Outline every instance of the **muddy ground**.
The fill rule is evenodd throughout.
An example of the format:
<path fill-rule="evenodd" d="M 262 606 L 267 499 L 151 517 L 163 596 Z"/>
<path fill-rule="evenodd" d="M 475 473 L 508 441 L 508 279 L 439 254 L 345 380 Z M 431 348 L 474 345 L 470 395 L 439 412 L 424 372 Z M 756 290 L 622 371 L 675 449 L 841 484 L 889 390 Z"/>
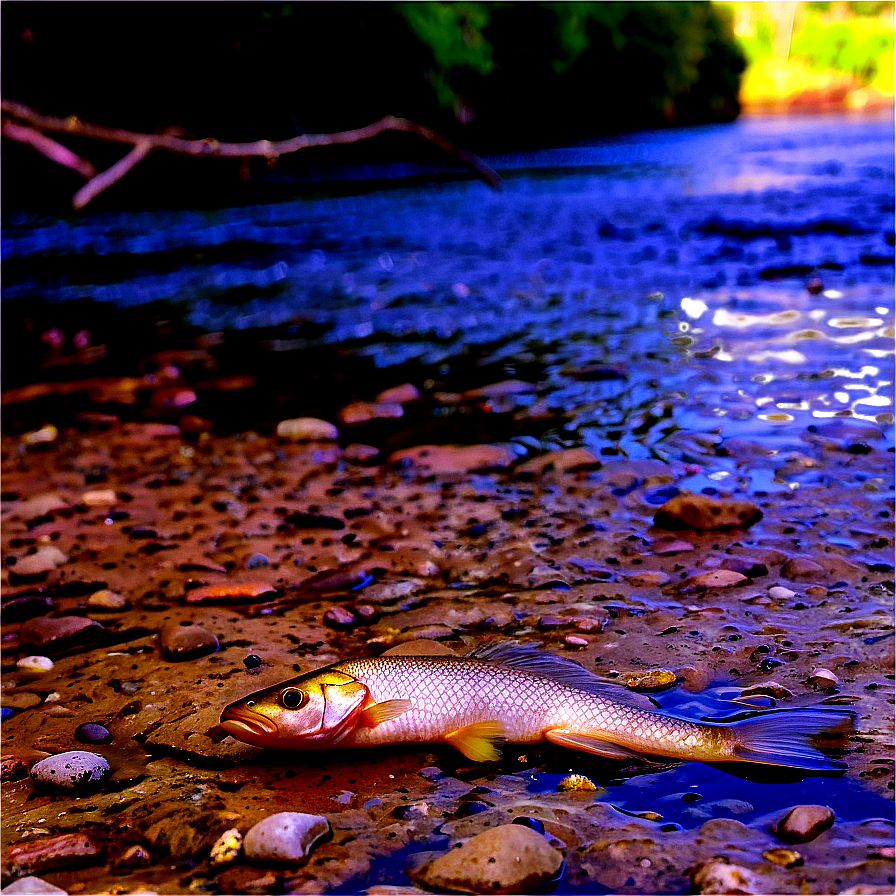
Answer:
<path fill-rule="evenodd" d="M 68 892 L 361 892 L 378 885 L 412 886 L 406 874 L 428 855 L 518 815 L 540 818 L 566 860 L 560 891 L 639 893 L 720 892 L 808 893 L 893 892 L 893 562 L 892 453 L 849 421 L 804 434 L 801 450 L 775 455 L 740 438 L 711 444 L 711 452 L 769 468 L 771 480 L 799 485 L 751 495 L 764 517 L 748 529 L 671 531 L 654 525 L 655 512 L 694 470 L 685 463 L 596 457 L 580 449 L 517 462 L 503 447 L 404 451 L 389 456 L 360 448 L 343 426 L 340 441 L 294 442 L 271 435 L 188 433 L 166 423 L 123 423 L 95 414 L 45 439 L 3 436 L 3 883 L 33 873 Z M 858 712 L 857 728 L 842 754 L 849 767 L 843 778 L 722 769 L 703 815 L 659 811 L 653 796 L 682 771 L 700 786 L 701 764 L 629 765 L 552 747 L 506 748 L 501 762 L 476 765 L 448 747 L 382 749 L 321 755 L 267 753 L 223 737 L 217 723 L 223 705 L 255 689 L 341 658 L 375 653 L 416 638 L 434 639 L 460 653 L 495 639 L 514 639 L 567 655 L 605 677 L 665 668 L 676 681 L 653 697 L 697 716 L 751 690 L 755 706 L 843 705 Z M 304 863 L 208 862 L 210 846 L 229 828 L 245 832 L 264 816 L 285 810 L 323 814 L 333 832 Z M 28 772 L 37 759 L 75 748 L 100 753 L 112 766 L 112 776 L 89 792 L 40 789 Z M 797 803 L 831 804 L 837 821 L 782 865 L 771 825 Z M 741 889 L 716 890 L 699 871 L 717 856 L 752 873 Z M 556 777 L 572 770 L 592 778 L 597 791 L 557 792 Z M 80 724 L 105 725 L 112 742 L 85 744 Z M 49 655 L 54 667 L 42 673 L 20 669 L 18 659 Z M 756 799 L 758 783 L 779 785 L 778 797 Z M 632 782 L 623 805 L 615 787 Z M 715 569 L 739 574 L 696 578 Z"/>

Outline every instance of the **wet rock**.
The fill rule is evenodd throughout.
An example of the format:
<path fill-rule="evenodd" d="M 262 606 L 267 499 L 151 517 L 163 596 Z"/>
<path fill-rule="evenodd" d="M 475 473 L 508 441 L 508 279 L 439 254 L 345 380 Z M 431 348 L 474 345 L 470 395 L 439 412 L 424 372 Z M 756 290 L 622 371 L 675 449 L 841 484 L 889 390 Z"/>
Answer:
<path fill-rule="evenodd" d="M 216 636 L 199 625 L 187 622 L 169 622 L 160 630 L 160 640 L 163 658 L 167 661 L 172 662 L 190 660 L 216 652 L 219 648 L 219 642 Z"/>
<path fill-rule="evenodd" d="M 117 500 L 117 496 L 114 489 L 103 489 L 101 490 L 93 490 L 83 493 L 81 497 L 81 502 L 89 507 L 100 507 L 114 504 Z"/>
<path fill-rule="evenodd" d="M 18 710 L 30 709 L 41 704 L 41 697 L 34 693 L 29 691 L 17 691 L 13 692 L 7 691 L 2 694 L 2 705 L 7 708 Z"/>
<path fill-rule="evenodd" d="M 185 595 L 185 600 L 188 604 L 247 601 L 268 597 L 273 597 L 276 589 L 267 582 L 259 581 L 251 581 L 247 582 L 223 583 L 215 585 L 203 586 L 187 591 Z"/>
<path fill-rule="evenodd" d="M 510 450 L 499 446 L 482 444 L 469 446 L 447 445 L 424 445 L 399 451 L 392 454 L 389 459 L 390 464 L 410 468 L 423 475 L 444 474 L 457 474 L 505 468 L 510 466 L 516 459 Z"/>
<path fill-rule="evenodd" d="M 781 848 L 764 850 L 762 854 L 765 859 L 773 864 L 785 867 L 792 867 L 803 864 L 804 859 L 800 853 L 794 850 Z"/>
<path fill-rule="evenodd" d="M 2 605 L 2 617 L 4 622 L 19 622 L 49 613 L 53 608 L 53 600 L 46 596 L 29 594 L 4 601 Z"/>
<path fill-rule="evenodd" d="M 345 459 L 351 462 L 363 464 L 367 463 L 378 457 L 380 453 L 379 449 L 368 445 L 356 443 L 352 443 L 345 448 L 344 455 Z"/>
<path fill-rule="evenodd" d="M 773 827 L 773 831 L 779 839 L 786 843 L 806 843 L 816 839 L 822 833 L 832 827 L 835 819 L 834 812 L 828 806 L 814 805 L 795 806 Z"/>
<path fill-rule="evenodd" d="M 420 400 L 421 395 L 418 389 L 412 383 L 404 383 L 404 384 L 386 389 L 379 393 L 375 398 L 375 402 L 386 402 L 404 404 Z"/>
<path fill-rule="evenodd" d="M 789 689 L 774 681 L 770 681 L 746 688 L 741 693 L 741 697 L 760 696 L 767 696 L 776 699 L 788 699 L 792 698 L 793 694 Z"/>
<path fill-rule="evenodd" d="M 557 785 L 556 790 L 559 792 L 574 791 L 572 792 L 591 791 L 595 791 L 598 789 L 594 782 L 585 775 L 577 774 L 570 774 L 563 778 Z"/>
<path fill-rule="evenodd" d="M 113 737 L 109 730 L 104 726 L 98 723 L 82 723 L 75 731 L 75 739 L 82 743 L 89 744 L 107 744 L 112 742 Z"/>
<path fill-rule="evenodd" d="M 324 816 L 293 812 L 281 812 L 269 816 L 261 820 L 248 831 L 244 839 L 244 850 L 247 858 L 260 861 L 272 861 L 295 862 L 306 858 L 315 844 L 330 831 L 329 824 Z"/>
<path fill-rule="evenodd" d="M 526 892 L 554 877 L 559 871 L 563 862 L 562 854 L 548 844 L 544 837 L 528 828 L 513 823 L 486 830 L 419 869 L 413 874 L 427 888 L 438 891 L 456 891 L 466 893 L 490 893 L 501 894 Z"/>
<path fill-rule="evenodd" d="M 677 677 L 675 673 L 669 670 L 658 669 L 645 672 L 634 672 L 624 673 L 619 676 L 621 682 L 629 689 L 639 691 L 657 690 L 668 687 L 676 683 Z"/>
<path fill-rule="evenodd" d="M 2 889 L 2 893 L 11 896 L 67 896 L 67 891 L 53 885 L 39 877 L 33 876 L 28 876 L 20 878 Z"/>
<path fill-rule="evenodd" d="M 28 775 L 29 762 L 25 757 L 7 754 L 0 759 L 0 781 L 13 781 L 22 779 Z"/>
<path fill-rule="evenodd" d="M 710 571 L 696 575 L 687 579 L 682 583 L 681 590 L 686 591 L 717 589 L 735 587 L 745 584 L 748 580 L 743 574 L 730 570 L 721 569 Z"/>
<path fill-rule="evenodd" d="M 651 545 L 652 553 L 661 556 L 672 555 L 678 553 L 692 552 L 695 549 L 692 543 L 680 539 L 665 537 L 654 539 Z"/>
<path fill-rule="evenodd" d="M 587 639 L 583 637 L 575 635 L 566 635 L 564 638 L 564 643 L 570 646 L 578 648 L 587 647 L 589 643 Z"/>
<path fill-rule="evenodd" d="M 16 665 L 19 670 L 27 673 L 39 675 L 50 671 L 54 668 L 54 663 L 49 657 L 32 655 L 21 658 L 17 661 Z"/>
<path fill-rule="evenodd" d="M 827 669 L 819 667 L 813 670 L 806 682 L 815 689 L 825 691 L 835 691 L 839 685 L 839 679 L 834 673 Z"/>
<path fill-rule="evenodd" d="M 72 616 L 42 617 L 29 620 L 21 625 L 20 636 L 22 645 L 27 648 L 39 648 L 43 653 L 54 655 L 73 648 L 89 645 L 97 642 L 105 631 L 104 627 L 94 620 Z"/>
<path fill-rule="evenodd" d="M 82 832 L 72 832 L 63 834 L 29 840 L 13 846 L 4 854 L 3 868 L 14 874 L 39 874 L 57 870 L 68 870 L 102 862 L 104 852 L 101 846 L 95 842 L 90 835 Z"/>
<path fill-rule="evenodd" d="M 70 509 L 71 505 L 57 493 L 51 492 L 32 497 L 17 504 L 14 509 L 14 515 L 22 519 L 29 521 L 61 511 Z"/>
<path fill-rule="evenodd" d="M 263 568 L 269 566 L 271 561 L 268 556 L 263 553 L 257 552 L 247 557 L 244 563 L 245 569 L 250 569 Z"/>
<path fill-rule="evenodd" d="M 114 869 L 118 872 L 128 872 L 149 865 L 152 861 L 150 853 L 141 845 L 137 844 L 130 847 L 112 862 Z"/>
<path fill-rule="evenodd" d="M 104 780 L 111 772 L 110 766 L 104 757 L 87 751 L 69 751 L 51 756 L 36 763 L 31 770 L 31 776 L 35 783 L 74 790 L 88 788 Z"/>
<path fill-rule="evenodd" d="M 768 596 L 776 600 L 787 600 L 796 596 L 796 592 L 793 591 L 782 586 L 773 586 L 768 589 Z"/>
<path fill-rule="evenodd" d="M 318 418 L 308 417 L 301 417 L 280 421 L 276 428 L 276 434 L 279 438 L 296 442 L 307 441 L 332 441 L 338 439 L 338 429 L 334 424 Z"/>
<path fill-rule="evenodd" d="M 19 558 L 15 565 L 10 567 L 11 578 L 37 578 L 45 575 L 68 561 L 68 557 L 56 547 L 51 545 L 45 545 L 40 547 L 32 554 Z"/>
<path fill-rule="evenodd" d="M 542 474 L 549 471 L 568 472 L 583 469 L 592 469 L 600 466 L 601 460 L 587 448 L 575 448 L 556 451 L 530 459 L 517 467 L 517 473 L 524 474 Z"/>
<path fill-rule="evenodd" d="M 122 595 L 108 589 L 102 589 L 90 595 L 87 600 L 87 606 L 96 611 L 116 612 L 126 609 L 129 605 L 129 601 Z"/>
<path fill-rule="evenodd" d="M 401 404 L 393 402 L 375 402 L 357 401 L 349 404 L 340 409 L 338 415 L 340 422 L 347 426 L 356 425 L 379 419 L 395 419 L 403 416 L 404 410 Z"/>
<path fill-rule="evenodd" d="M 725 558 L 721 565 L 721 569 L 729 570 L 740 573 L 748 578 L 754 579 L 762 577 L 768 574 L 768 569 L 765 564 L 752 558 L 746 557 L 736 556 Z"/>
<path fill-rule="evenodd" d="M 669 574 L 658 570 L 647 570 L 635 573 L 625 576 L 626 582 L 633 586 L 646 588 L 653 587 L 661 587 L 669 582 L 670 578 Z"/>
<path fill-rule="evenodd" d="M 757 894 L 762 893 L 763 889 L 755 874 L 746 868 L 728 863 L 720 859 L 716 859 L 701 864 L 694 870 L 693 881 L 700 894 Z"/>
<path fill-rule="evenodd" d="M 782 568 L 781 572 L 784 577 L 792 581 L 810 581 L 817 582 L 827 577 L 824 568 L 819 564 L 807 557 L 799 556 L 794 556 L 787 561 Z"/>
<path fill-rule="evenodd" d="M 752 502 L 729 499 L 718 499 L 706 495 L 682 493 L 672 498 L 660 507 L 653 518 L 656 526 L 668 529 L 692 529 L 704 531 L 734 528 L 748 528 L 762 519 L 762 510 Z"/>

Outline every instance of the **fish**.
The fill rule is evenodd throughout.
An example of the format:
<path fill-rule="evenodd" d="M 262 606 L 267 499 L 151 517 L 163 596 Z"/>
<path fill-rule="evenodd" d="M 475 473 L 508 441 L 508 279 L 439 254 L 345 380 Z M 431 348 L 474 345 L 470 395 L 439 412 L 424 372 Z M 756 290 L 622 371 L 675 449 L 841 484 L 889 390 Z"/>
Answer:
<path fill-rule="evenodd" d="M 388 745 L 448 743 L 474 762 L 496 761 L 501 743 L 530 744 L 542 741 L 616 760 L 644 759 L 647 755 L 707 762 L 748 762 L 825 772 L 846 769 L 846 764 L 822 753 L 813 741 L 828 730 L 849 731 L 856 715 L 850 710 L 819 708 L 766 710 L 729 722 L 686 719 L 661 711 L 649 698 L 602 679 L 571 659 L 514 642 L 492 642 L 463 655 L 394 655 L 342 660 L 249 695 L 224 707 L 219 726 L 239 741 L 269 749 L 314 750 Z"/>

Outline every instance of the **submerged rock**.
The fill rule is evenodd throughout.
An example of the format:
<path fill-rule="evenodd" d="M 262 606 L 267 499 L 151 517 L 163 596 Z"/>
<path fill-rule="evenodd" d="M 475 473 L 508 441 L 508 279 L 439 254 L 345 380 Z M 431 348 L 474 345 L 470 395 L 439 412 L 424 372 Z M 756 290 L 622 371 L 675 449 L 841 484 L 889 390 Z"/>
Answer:
<path fill-rule="evenodd" d="M 33 876 L 29 876 L 17 879 L 8 886 L 3 888 L 1 892 L 10 896 L 67 896 L 67 891 L 53 885 L 39 877 Z"/>
<path fill-rule="evenodd" d="M 314 845 L 330 831 L 329 824 L 324 816 L 293 812 L 281 812 L 269 816 L 261 820 L 248 831 L 243 842 L 245 855 L 250 859 L 262 861 L 295 862 L 300 861 L 307 857 Z"/>
<path fill-rule="evenodd" d="M 787 843 L 806 843 L 812 841 L 833 825 L 835 819 L 834 812 L 830 807 L 810 804 L 797 806 L 790 810 L 773 828 L 774 832 L 779 839 Z"/>
<path fill-rule="evenodd" d="M 720 859 L 715 859 L 698 866 L 693 875 L 693 880 L 700 894 L 760 894 L 763 889 L 755 874 L 748 869 L 737 865 L 730 864 Z"/>
<path fill-rule="evenodd" d="M 502 894 L 526 892 L 552 878 L 559 872 L 563 862 L 562 854 L 548 844 L 544 837 L 535 831 L 521 825 L 509 824 L 486 830 L 427 864 L 415 874 L 423 885 L 437 891 L 447 890 L 468 893 L 489 893 Z"/>
<path fill-rule="evenodd" d="M 683 493 L 675 496 L 661 506 L 654 516 L 654 524 L 665 529 L 692 529 L 704 531 L 733 528 L 741 528 L 746 529 L 762 519 L 763 514 L 760 508 L 753 502 L 729 499 L 719 499 L 704 495 Z"/>
<path fill-rule="evenodd" d="M 189 660 L 217 652 L 219 648 L 219 642 L 216 636 L 199 625 L 188 623 L 169 622 L 160 630 L 160 642 L 164 659 L 170 662 Z"/>

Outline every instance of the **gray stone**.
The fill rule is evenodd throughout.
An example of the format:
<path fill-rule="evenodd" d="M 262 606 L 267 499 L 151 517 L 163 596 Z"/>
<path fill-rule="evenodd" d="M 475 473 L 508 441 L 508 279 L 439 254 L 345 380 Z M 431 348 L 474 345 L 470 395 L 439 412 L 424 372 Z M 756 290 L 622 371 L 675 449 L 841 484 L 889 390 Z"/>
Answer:
<path fill-rule="evenodd" d="M 88 786 L 104 780 L 110 773 L 111 769 L 105 758 L 95 753 L 84 751 L 69 751 L 42 759 L 31 768 L 32 779 L 37 783 L 73 789 Z"/>
<path fill-rule="evenodd" d="M 36 876 L 28 876 L 20 878 L 4 888 L 0 892 L 14 896 L 49 896 L 67 896 L 67 891 L 59 888 Z"/>
<path fill-rule="evenodd" d="M 460 846 L 440 856 L 415 873 L 427 888 L 439 891 L 449 890 L 467 893 L 488 893 L 501 894 L 526 892 L 555 876 L 563 864 L 563 855 L 548 844 L 544 837 L 532 829 L 512 823 L 483 831 Z"/>
<path fill-rule="evenodd" d="M 833 825 L 835 818 L 833 810 L 826 806 L 809 804 L 795 807 L 788 812 L 777 824 L 774 829 L 776 836 L 785 843 L 806 843 L 812 841 Z"/>
<path fill-rule="evenodd" d="M 330 831 L 329 824 L 324 816 L 293 812 L 281 812 L 266 817 L 251 828 L 246 835 L 243 842 L 244 852 L 248 859 L 263 861 L 298 862 L 306 858 L 315 844 Z"/>

